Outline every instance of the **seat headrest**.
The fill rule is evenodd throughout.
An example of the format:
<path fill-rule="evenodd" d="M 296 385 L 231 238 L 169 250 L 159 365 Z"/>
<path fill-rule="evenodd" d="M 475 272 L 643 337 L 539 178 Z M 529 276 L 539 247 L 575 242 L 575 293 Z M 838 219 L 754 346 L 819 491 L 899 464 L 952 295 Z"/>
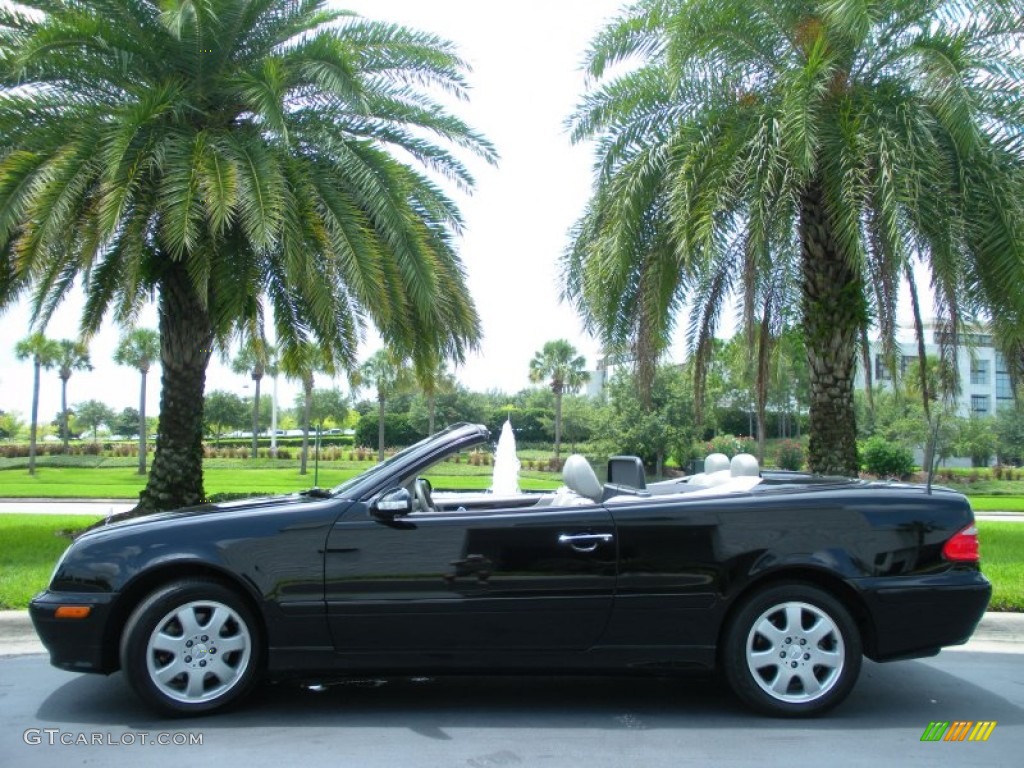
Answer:
<path fill-rule="evenodd" d="M 719 453 L 712 453 L 707 456 L 704 462 L 704 473 L 709 474 L 730 469 L 730 463 L 729 459 L 725 454 Z"/>
<path fill-rule="evenodd" d="M 571 490 L 595 502 L 600 502 L 603 492 L 603 487 L 586 458 L 579 454 L 571 454 L 566 460 L 563 469 L 563 482 Z"/>
<path fill-rule="evenodd" d="M 741 453 L 734 456 L 730 463 L 730 472 L 733 477 L 758 477 L 760 474 L 759 466 L 757 460 L 753 455 L 745 453 Z"/>

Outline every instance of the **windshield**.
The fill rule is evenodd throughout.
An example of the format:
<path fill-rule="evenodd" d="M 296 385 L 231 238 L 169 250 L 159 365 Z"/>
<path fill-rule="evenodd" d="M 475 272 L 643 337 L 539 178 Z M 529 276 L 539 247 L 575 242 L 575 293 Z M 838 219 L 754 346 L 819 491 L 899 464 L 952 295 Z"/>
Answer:
<path fill-rule="evenodd" d="M 400 463 L 408 457 L 421 451 L 431 443 L 439 441 L 450 432 L 465 427 L 465 424 L 456 424 L 442 431 L 423 439 L 416 443 L 398 452 L 384 461 L 377 464 L 365 471 L 331 489 L 330 493 L 335 496 L 344 495 L 354 486 L 378 475 L 386 474 L 391 467 Z"/>

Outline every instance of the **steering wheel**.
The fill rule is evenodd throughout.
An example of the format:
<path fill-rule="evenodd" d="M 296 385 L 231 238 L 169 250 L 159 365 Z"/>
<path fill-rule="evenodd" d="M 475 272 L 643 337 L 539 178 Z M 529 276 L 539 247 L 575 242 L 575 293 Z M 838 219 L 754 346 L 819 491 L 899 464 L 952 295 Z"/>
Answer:
<path fill-rule="evenodd" d="M 414 481 L 414 491 L 417 502 L 421 512 L 432 512 L 437 510 L 433 504 L 431 495 L 432 491 L 432 485 L 428 479 L 420 477 Z"/>

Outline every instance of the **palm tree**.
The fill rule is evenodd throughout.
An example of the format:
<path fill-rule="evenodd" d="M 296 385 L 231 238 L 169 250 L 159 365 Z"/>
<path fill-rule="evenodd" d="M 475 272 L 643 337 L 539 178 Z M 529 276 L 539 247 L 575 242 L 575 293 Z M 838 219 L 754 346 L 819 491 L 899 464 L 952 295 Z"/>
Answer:
<path fill-rule="evenodd" d="M 74 370 L 92 370 L 87 346 L 84 342 L 65 339 L 58 341 L 59 353 L 55 363 L 62 383 L 61 404 L 61 410 L 63 449 L 67 453 L 69 440 L 68 426 L 67 391 L 68 382 Z"/>
<path fill-rule="evenodd" d="M 433 434 L 435 430 L 436 398 L 437 394 L 446 394 L 454 391 L 456 386 L 455 377 L 448 371 L 446 362 L 442 360 L 421 368 L 417 368 L 415 372 L 415 378 L 420 389 L 427 401 L 428 411 L 428 434 Z"/>
<path fill-rule="evenodd" d="M 32 406 L 31 411 L 29 457 L 28 471 L 31 476 L 35 474 L 39 392 L 41 369 L 49 370 L 55 365 L 60 353 L 60 348 L 56 341 L 46 338 L 42 333 L 38 332 L 18 342 L 15 348 L 16 357 L 20 360 L 32 359 L 34 369 Z"/>
<path fill-rule="evenodd" d="M 479 342 L 479 322 L 452 239 L 461 227 L 460 213 L 433 177 L 468 192 L 474 181 L 452 148 L 495 161 L 492 146 L 442 105 L 439 95 L 465 97 L 467 67 L 447 40 L 394 25 L 364 20 L 315 0 L 214 0 L 155 4 L 149 0 L 99 0 L 90 4 L 31 1 L 0 11 L 0 99 L 0 309 L 28 290 L 42 325 L 77 279 L 84 285 L 83 336 L 95 333 L 107 315 L 128 324 L 154 294 L 159 307 L 162 372 L 160 440 L 138 511 L 198 503 L 202 498 L 202 409 L 205 374 L 214 345 L 224 347 L 231 335 L 256 333 L 269 310 L 279 343 L 286 347 L 310 341 L 330 350 L 332 358 L 353 367 L 360 333 L 371 322 L 388 343 L 415 356 L 438 355 L 459 360 Z"/>
<path fill-rule="evenodd" d="M 529 377 L 531 381 L 537 383 L 549 380 L 555 403 L 555 459 L 559 458 L 560 452 L 562 425 L 562 398 L 564 394 L 578 391 L 589 379 L 589 375 L 585 370 L 586 361 L 568 341 L 561 339 L 545 343 L 542 349 L 536 353 L 530 363 Z"/>
<path fill-rule="evenodd" d="M 273 346 L 268 344 L 261 336 L 248 338 L 243 344 L 231 365 L 233 372 L 240 374 L 249 374 L 254 383 L 254 393 L 252 417 L 252 458 L 256 460 L 258 449 L 259 417 L 260 394 L 261 380 L 267 372 L 268 366 L 275 353 Z"/>
<path fill-rule="evenodd" d="M 378 461 L 383 461 L 385 436 L 385 412 L 386 400 L 399 391 L 408 387 L 411 382 L 411 375 L 404 359 L 393 350 L 381 349 L 376 352 L 361 365 L 358 372 L 358 380 L 365 386 L 375 388 L 378 404 Z"/>
<path fill-rule="evenodd" d="M 160 356 L 160 335 L 152 329 L 136 328 L 121 337 L 113 359 L 117 364 L 132 367 L 140 372 L 139 418 L 138 474 L 145 475 L 147 467 L 146 389 L 148 372 L 151 366 Z"/>
<path fill-rule="evenodd" d="M 283 347 L 278 364 L 282 373 L 288 378 L 302 382 L 304 402 L 302 420 L 303 436 L 300 463 L 300 475 L 307 475 L 307 463 L 312 401 L 316 372 L 324 372 L 333 376 L 337 369 L 336 361 L 330 358 L 330 350 L 305 341 L 305 343 Z"/>
<path fill-rule="evenodd" d="M 698 340 L 716 319 L 735 286 L 722 274 L 744 281 L 745 305 L 760 306 L 757 277 L 771 263 L 796 280 L 811 380 L 809 464 L 814 471 L 849 474 L 857 472 L 853 390 L 856 349 L 872 314 L 884 336 L 894 333 L 897 291 L 917 259 L 928 269 L 935 294 L 947 389 L 955 386 L 955 350 L 962 328 L 979 311 L 997 319 L 997 330 L 1011 337 L 1024 325 L 1024 248 L 1022 206 L 1021 80 L 1024 20 L 1018 3 L 995 0 L 892 0 L 888 3 L 724 0 L 639 0 L 597 36 L 587 56 L 586 70 L 600 86 L 584 98 L 571 120 L 574 140 L 598 140 L 595 191 L 564 262 L 567 293 L 604 337 L 628 339 L 639 348 L 663 348 L 677 309 L 696 295 Z M 638 64 L 612 74 L 610 67 L 627 59 Z"/>

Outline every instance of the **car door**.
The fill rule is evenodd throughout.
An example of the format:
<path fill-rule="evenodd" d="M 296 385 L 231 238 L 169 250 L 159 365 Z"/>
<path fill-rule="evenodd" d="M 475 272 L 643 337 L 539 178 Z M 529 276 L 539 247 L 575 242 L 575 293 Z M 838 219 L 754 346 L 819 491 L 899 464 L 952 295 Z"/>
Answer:
<path fill-rule="evenodd" d="M 585 649 L 596 643 L 604 629 L 610 612 L 616 574 L 616 544 L 611 516 L 601 505 L 555 508 L 506 508 L 409 514 L 386 524 L 370 516 L 367 504 L 356 504 L 332 527 L 325 556 L 325 589 L 330 625 L 337 651 L 344 653 L 382 652 L 387 653 L 466 650 Z"/>

